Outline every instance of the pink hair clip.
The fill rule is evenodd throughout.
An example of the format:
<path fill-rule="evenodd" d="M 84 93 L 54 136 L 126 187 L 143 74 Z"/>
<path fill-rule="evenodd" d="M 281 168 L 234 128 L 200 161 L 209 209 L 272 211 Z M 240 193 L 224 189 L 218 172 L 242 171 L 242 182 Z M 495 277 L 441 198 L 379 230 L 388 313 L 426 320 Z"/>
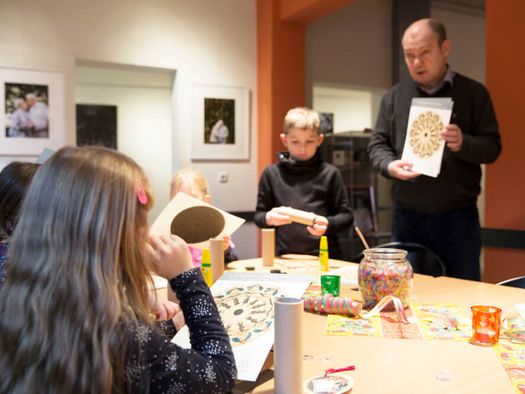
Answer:
<path fill-rule="evenodd" d="M 148 202 L 148 198 L 147 194 L 144 189 L 141 185 L 137 184 L 136 187 L 136 193 L 138 201 L 141 205 L 145 206 Z"/>

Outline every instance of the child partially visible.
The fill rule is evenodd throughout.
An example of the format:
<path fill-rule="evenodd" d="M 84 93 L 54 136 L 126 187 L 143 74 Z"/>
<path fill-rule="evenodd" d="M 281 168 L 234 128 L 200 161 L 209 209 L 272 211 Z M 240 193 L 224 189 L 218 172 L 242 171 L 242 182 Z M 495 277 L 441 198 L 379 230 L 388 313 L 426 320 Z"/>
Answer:
<path fill-rule="evenodd" d="M 9 274 L 0 295 L 0 393 L 168 393 L 172 392 L 205 393 L 225 393 L 232 389 L 236 376 L 236 367 L 229 339 L 212 296 L 198 268 L 194 268 L 186 245 L 178 236 L 149 236 L 148 213 L 152 203 L 148 180 L 140 167 L 131 158 L 112 150 L 98 147 L 62 148 L 43 164 L 35 176 L 26 194 L 16 228 L 11 239 L 9 261 Z M 149 287 L 152 283 L 151 270 L 169 280 L 170 287 L 177 295 L 189 329 L 192 349 L 183 349 L 168 341 L 154 326 L 150 312 Z"/>
<path fill-rule="evenodd" d="M 211 197 L 209 193 L 209 187 L 207 179 L 199 172 L 190 168 L 186 168 L 177 171 L 173 176 L 170 187 L 170 198 L 174 198 L 177 193 L 182 192 L 190 196 L 209 204 L 211 203 Z M 238 258 L 234 250 L 234 246 L 230 236 L 225 236 L 223 245 L 224 255 L 224 262 L 227 263 L 238 260 Z M 201 266 L 201 250 L 190 246 L 190 250 L 195 266 Z"/>
<path fill-rule="evenodd" d="M 342 254 L 338 242 L 338 233 L 349 228 L 353 220 L 345 187 L 341 175 L 336 167 L 323 161 L 318 149 L 325 137 L 320 132 L 320 122 L 318 114 L 310 108 L 297 107 L 287 112 L 284 122 L 284 130 L 280 138 L 287 151 L 281 154 L 279 162 L 271 165 L 264 170 L 259 181 L 257 204 L 254 222 L 261 228 L 276 227 L 276 251 L 278 255 L 290 253 L 315 255 L 319 254 L 319 237 L 325 234 L 328 238 L 330 258 L 341 258 Z M 278 212 L 278 208 L 284 206 L 315 213 L 317 215 L 312 226 L 293 223 L 288 215 L 284 215 Z"/>
<path fill-rule="evenodd" d="M 5 282 L 7 272 L 6 265 L 9 238 L 15 229 L 20 207 L 23 199 L 33 177 L 40 165 L 35 163 L 14 161 L 8 164 L 0 173 L 0 290 Z"/>

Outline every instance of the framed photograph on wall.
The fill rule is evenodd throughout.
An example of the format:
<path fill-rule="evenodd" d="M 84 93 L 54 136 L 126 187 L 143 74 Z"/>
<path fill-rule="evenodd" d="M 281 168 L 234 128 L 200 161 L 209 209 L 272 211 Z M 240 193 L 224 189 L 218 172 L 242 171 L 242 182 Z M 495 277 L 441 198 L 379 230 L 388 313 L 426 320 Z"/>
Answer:
<path fill-rule="evenodd" d="M 249 156 L 249 89 L 243 88 L 200 85 L 196 85 L 194 89 L 192 112 L 192 123 L 191 156 L 192 160 L 247 160 Z"/>
<path fill-rule="evenodd" d="M 0 155 L 25 156 L 37 155 L 46 148 L 57 149 L 65 144 L 65 103 L 63 74 L 57 72 L 35 71 L 31 70 L 0 68 Z"/>

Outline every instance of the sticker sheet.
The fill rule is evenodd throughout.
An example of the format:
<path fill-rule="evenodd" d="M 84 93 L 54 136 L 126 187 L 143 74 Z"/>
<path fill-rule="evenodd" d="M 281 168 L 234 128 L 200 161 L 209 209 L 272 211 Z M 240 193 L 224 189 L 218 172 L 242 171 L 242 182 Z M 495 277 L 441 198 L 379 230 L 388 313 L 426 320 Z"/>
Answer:
<path fill-rule="evenodd" d="M 379 316 L 375 316 L 368 319 L 329 315 L 325 332 L 326 335 L 336 335 L 340 336 L 351 335 L 406 339 L 425 339 L 429 340 L 442 339 L 467 340 L 471 337 L 471 318 L 461 313 L 461 309 L 457 305 L 445 304 L 412 304 L 405 311 L 410 324 L 402 324 L 397 322 L 396 312 L 381 312 Z"/>
<path fill-rule="evenodd" d="M 525 343 L 514 343 L 506 339 L 502 339 L 501 336 L 498 344 L 493 347 L 496 352 L 500 361 L 505 369 L 517 393 L 525 393 Z"/>

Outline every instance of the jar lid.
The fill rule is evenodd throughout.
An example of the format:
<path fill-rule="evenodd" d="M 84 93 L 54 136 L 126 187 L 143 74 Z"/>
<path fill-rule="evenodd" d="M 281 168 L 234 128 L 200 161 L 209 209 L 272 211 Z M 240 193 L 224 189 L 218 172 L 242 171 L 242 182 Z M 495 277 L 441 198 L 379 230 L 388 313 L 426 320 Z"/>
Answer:
<path fill-rule="evenodd" d="M 366 256 L 379 256 L 382 258 L 402 258 L 406 257 L 408 253 L 406 250 L 393 248 L 372 248 L 370 249 L 365 249 L 362 253 Z"/>

